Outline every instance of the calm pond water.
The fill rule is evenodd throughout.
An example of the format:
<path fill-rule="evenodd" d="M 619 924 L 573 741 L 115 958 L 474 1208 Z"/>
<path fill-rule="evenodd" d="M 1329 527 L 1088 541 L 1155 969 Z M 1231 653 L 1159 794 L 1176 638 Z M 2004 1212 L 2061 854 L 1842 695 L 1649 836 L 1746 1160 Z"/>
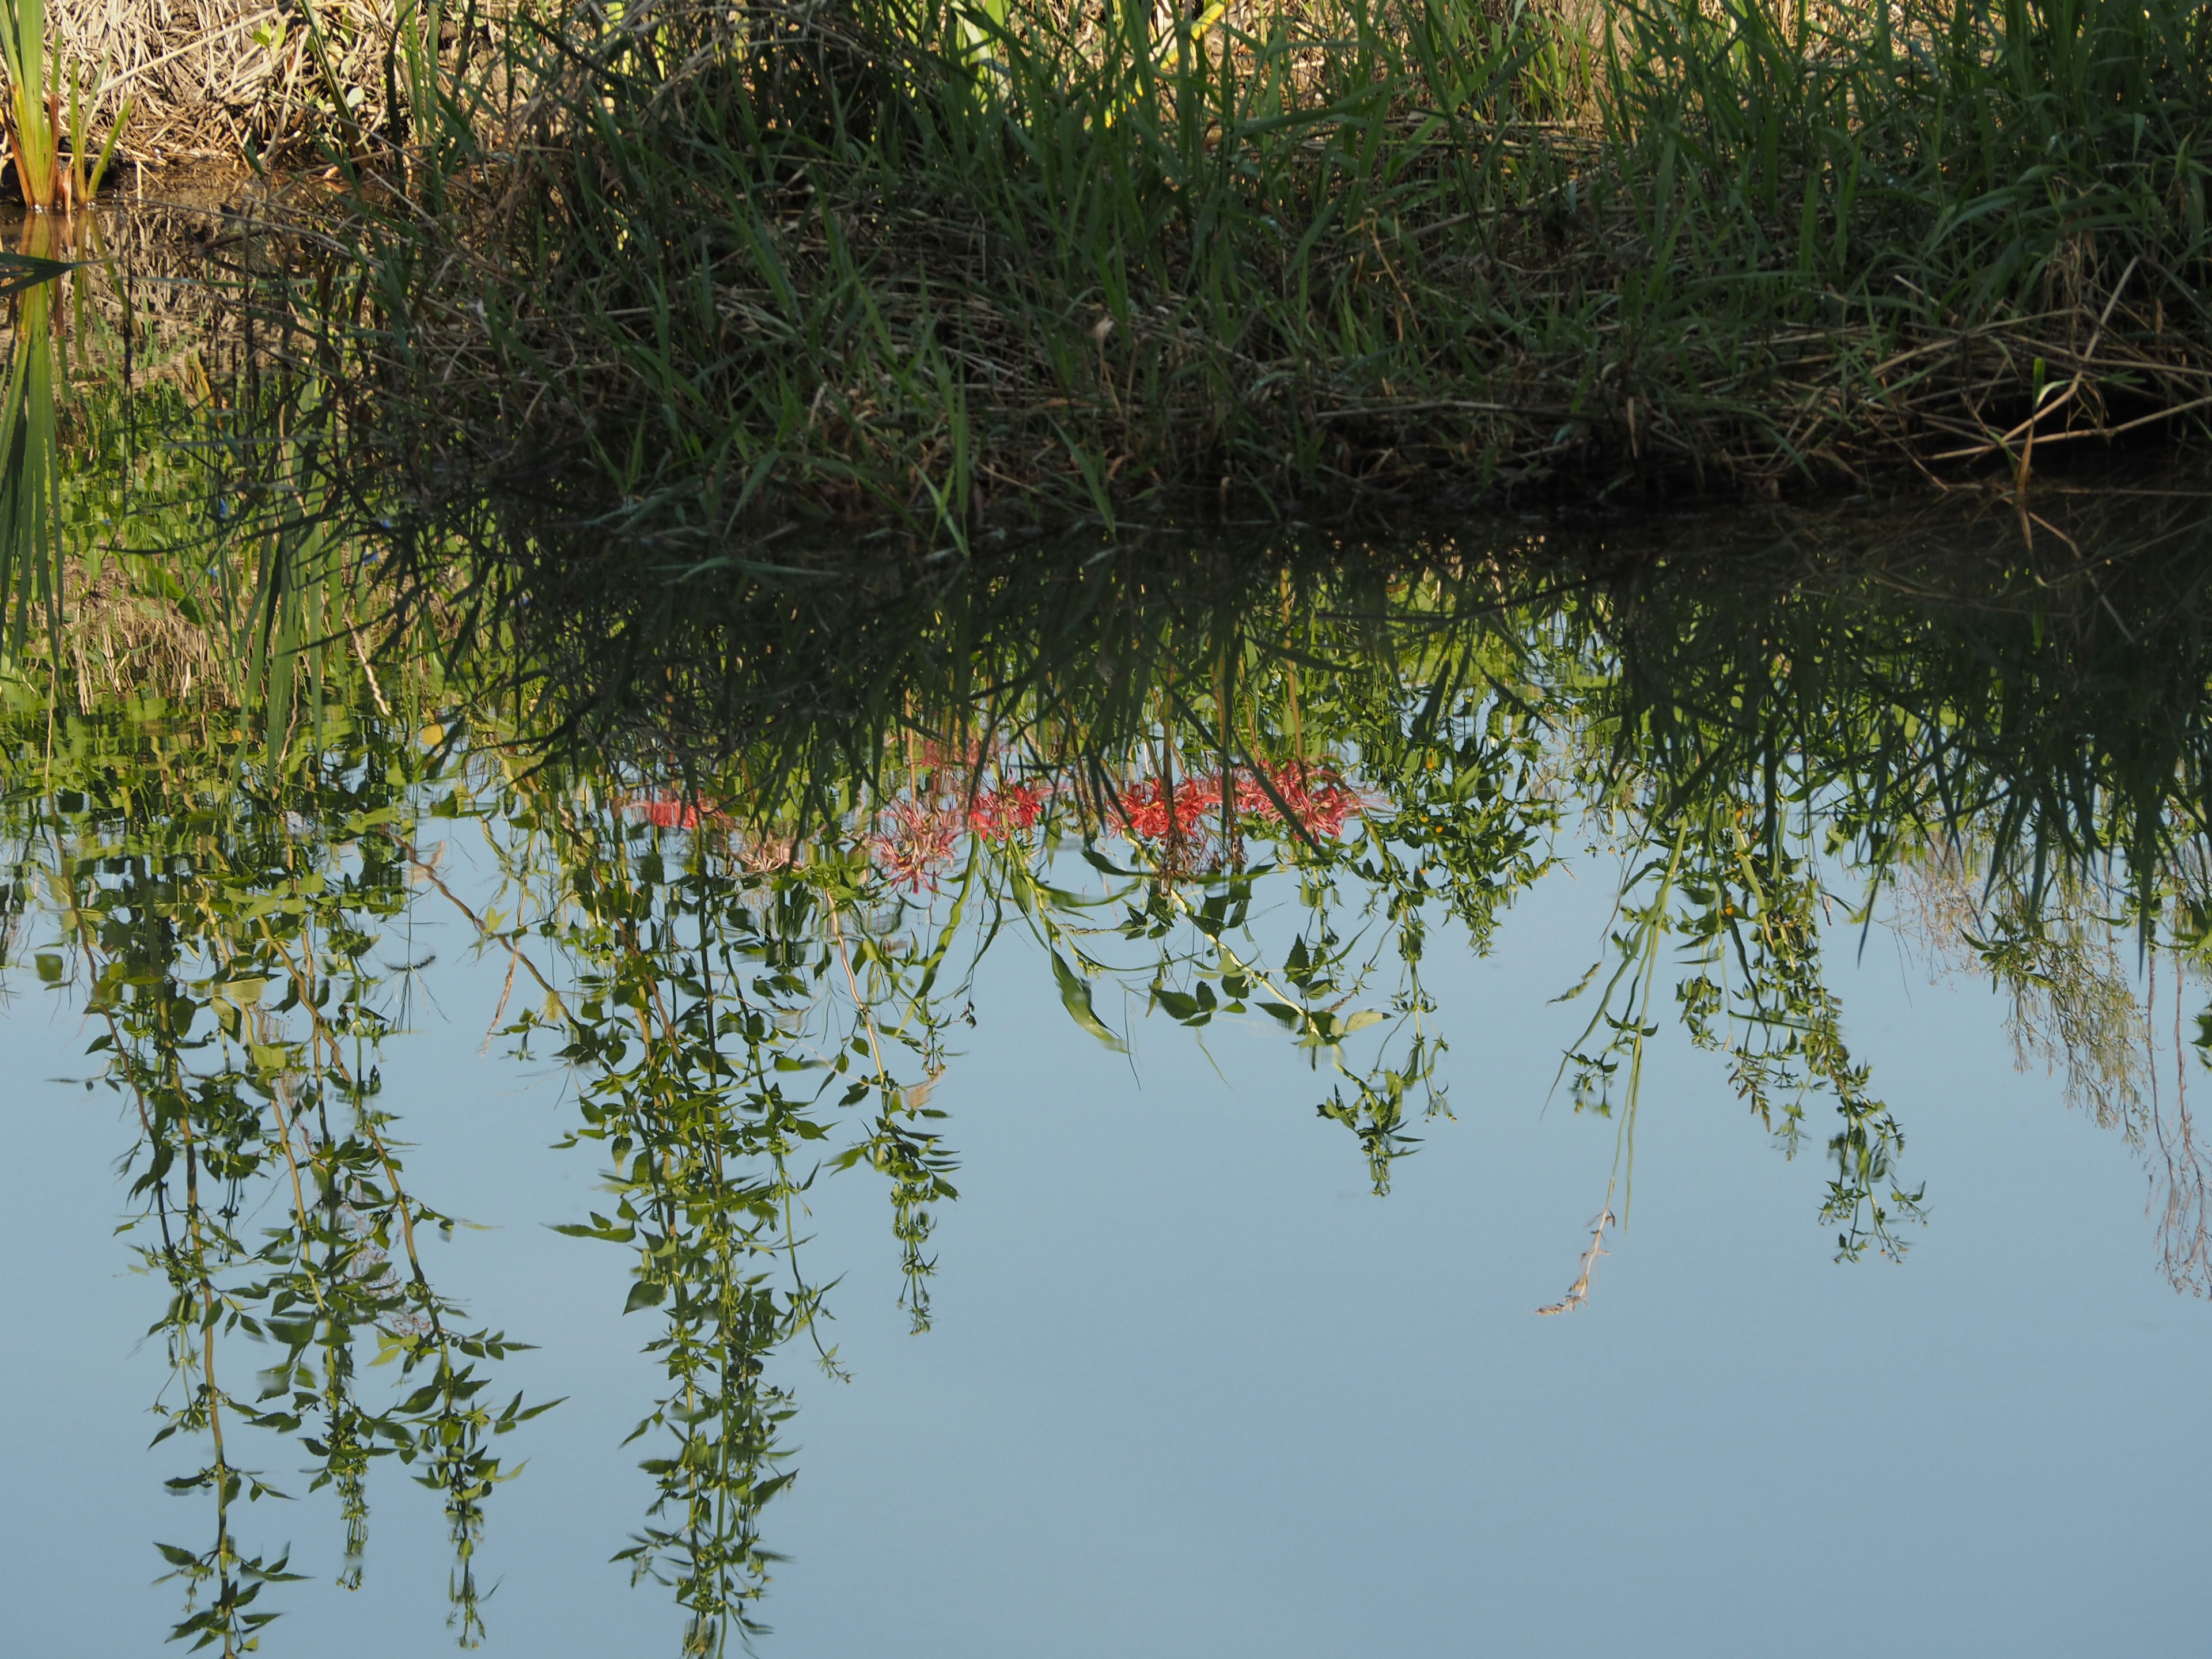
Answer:
<path fill-rule="evenodd" d="M 497 496 L 441 555 L 453 605 L 389 613 L 427 541 L 250 468 L 283 448 L 211 442 L 158 373 L 113 411 L 88 391 L 53 453 L 69 574 L 60 632 L 18 635 L 4 707 L 5 1052 L 13 1170 L 1 1214 L 11 1644 L 26 1652 L 403 1652 L 1124 1655 L 2188 1651 L 2211 1615 L 2206 1134 L 2192 1126 L 2212 1035 L 2205 483 L 2175 471 L 1936 497 L 1579 525 L 1509 517 L 1401 530 L 1188 526 L 908 561 L 863 546 L 633 559 L 627 585 L 580 553 L 607 533 Z M 227 624 L 213 571 L 252 601 Z"/>

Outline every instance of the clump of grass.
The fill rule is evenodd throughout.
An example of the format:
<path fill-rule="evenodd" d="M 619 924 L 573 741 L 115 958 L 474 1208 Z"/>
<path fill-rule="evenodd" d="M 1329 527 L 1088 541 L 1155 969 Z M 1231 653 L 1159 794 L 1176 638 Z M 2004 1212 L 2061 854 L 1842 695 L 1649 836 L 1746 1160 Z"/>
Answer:
<path fill-rule="evenodd" d="M 5 106 L 0 109 L 17 185 L 26 204 L 37 212 L 70 211 L 76 204 L 95 198 L 131 112 L 131 99 L 122 99 L 95 159 L 89 159 L 89 113 L 103 99 L 105 76 L 88 75 L 85 65 L 66 53 L 58 37 L 50 33 L 44 0 L 6 0 L 0 6 L 0 58 L 7 80 Z"/>
<path fill-rule="evenodd" d="M 1462 495 L 1513 489 L 1774 489 L 1903 459 L 1934 465 L 1997 458 L 2025 480 L 2039 446 L 2118 435 L 2212 408 L 2203 182 L 2212 159 L 2212 20 L 2159 0 L 1891 0 L 1832 18 L 1785 0 L 1622 0 L 1578 25 L 1523 5 L 1497 14 L 1465 0 L 1329 0 L 1194 29 L 1130 5 L 1079 23 L 1048 6 L 981 10 L 927 0 L 842 0 L 831 6 L 676 4 L 608 21 L 576 13 L 508 39 L 504 84 L 535 89 L 517 123 L 494 131 L 456 82 L 404 196 L 364 196 L 355 228 L 378 308 L 385 416 L 409 461 L 524 486 L 530 499 L 682 562 L 744 525 L 875 519 L 963 548 L 980 532 L 1088 516 L 1112 526 L 1148 495 L 1285 504 L 1323 492 Z"/>

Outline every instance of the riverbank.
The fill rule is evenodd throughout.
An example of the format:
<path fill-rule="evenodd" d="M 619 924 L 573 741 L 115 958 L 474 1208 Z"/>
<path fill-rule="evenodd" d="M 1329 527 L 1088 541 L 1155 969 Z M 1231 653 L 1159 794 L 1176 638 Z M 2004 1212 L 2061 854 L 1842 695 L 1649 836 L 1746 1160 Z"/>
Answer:
<path fill-rule="evenodd" d="M 1263 514 L 1326 495 L 1443 503 L 1546 495 L 1623 501 L 1695 490 L 1761 495 L 1899 466 L 2002 469 L 2025 481 L 2061 447 L 2198 429 L 2212 394 L 2203 182 L 2212 158 L 2212 46 L 2190 15 L 2104 1 L 1990 9 L 1917 0 L 1839 17 L 1760 2 L 1735 9 L 1625 4 L 1580 23 L 1543 10 L 1350 0 L 1170 29 L 1142 12 L 1073 27 L 1057 13 L 950 11 L 848 0 L 831 7 L 665 5 L 626 22 L 516 33 L 492 74 L 532 92 L 498 121 L 463 87 L 399 167 L 368 167 L 350 227 L 397 460 L 507 490 L 525 526 L 580 522 L 687 560 L 731 536 L 817 522 L 890 526 L 957 548 L 981 536 L 1206 503 Z"/>
<path fill-rule="evenodd" d="M 357 20 L 351 58 L 317 58 L 338 27 L 319 12 L 269 37 L 314 73 L 322 125 L 268 125 L 238 154 L 317 158 L 252 209 L 276 254 L 252 263 L 254 302 L 347 398 L 347 465 L 439 521 L 574 557 L 693 564 L 768 534 L 861 528 L 955 550 L 1076 525 L 1292 515 L 1325 500 L 1435 510 L 1503 501 L 1641 502 L 1690 493 L 1767 496 L 1901 468 L 2031 481 L 2065 453 L 2201 432 L 2212 397 L 2203 183 L 2212 161 L 2212 44 L 2191 14 L 2107 0 L 2002 7 L 1905 0 L 1844 17 L 1786 4 L 1488 9 L 1468 0 L 1344 0 L 1201 12 L 1195 20 L 869 1 L 738 6 L 680 0 L 617 16 L 578 6 L 492 31 L 446 8 Z"/>

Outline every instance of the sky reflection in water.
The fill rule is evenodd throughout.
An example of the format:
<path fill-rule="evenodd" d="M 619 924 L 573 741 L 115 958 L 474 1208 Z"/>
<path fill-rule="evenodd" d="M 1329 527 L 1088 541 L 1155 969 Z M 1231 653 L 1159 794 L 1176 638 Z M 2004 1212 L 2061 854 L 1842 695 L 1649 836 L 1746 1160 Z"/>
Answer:
<path fill-rule="evenodd" d="M 1677 573 L 1606 549 L 1516 591 L 1468 544 L 1359 557 L 1144 556 L 1059 579 L 1056 642 L 994 588 L 923 594 L 932 626 L 1029 667 L 994 702 L 920 646 L 860 713 L 783 714 L 749 661 L 652 701 L 606 681 L 576 719 L 598 746 L 536 770 L 512 704 L 420 677 L 333 692 L 281 756 L 218 705 L 46 720 L 23 700 L 10 726 L 10 1055 L 20 1171 L 6 1212 L 11 1328 L 9 1540 L 32 1651 L 137 1650 L 174 1625 L 270 1652 L 417 1652 L 459 1635 L 518 1652 L 713 1651 L 757 1620 L 766 1651 L 1056 1654 L 1729 1650 L 2062 1653 L 2186 1644 L 2204 1614 L 2203 1184 L 2186 1109 L 2203 1061 L 2200 598 L 2179 562 L 2049 567 L 2002 549 L 1962 570 L 1905 536 L 1791 573 L 1748 559 Z M 365 1457 L 366 1552 L 347 1561 L 348 1445 Z"/>
<path fill-rule="evenodd" d="M 1582 1316 L 1542 1322 L 1528 1310 L 1562 1289 L 1613 1156 L 1610 1126 L 1540 1105 L 1571 1020 L 1531 993 L 1571 982 L 1603 912 L 1601 882 L 1551 880 L 1508 923 L 1498 955 L 1442 974 L 1460 1121 L 1436 1126 L 1385 1201 L 1370 1197 L 1351 1148 L 1309 1112 L 1309 1079 L 1265 1029 L 1215 1038 L 1227 1088 L 1178 1032 L 1140 1033 L 1134 1071 L 1087 1051 L 1029 964 L 1005 957 L 979 986 L 977 1031 L 938 1097 L 961 1127 L 963 1195 L 941 1227 L 935 1329 L 909 1337 L 877 1194 L 850 1176 L 815 1198 L 817 1274 L 841 1273 L 835 1331 L 850 1386 L 792 1364 L 802 1478 L 771 1506 L 773 1650 L 1051 1653 L 1577 1650 L 1616 1639 L 1683 1653 L 1723 1645 L 1841 1653 L 1866 1635 L 1812 1620 L 1844 1551 L 1913 1652 L 2083 1652 L 2115 1639 L 2186 1645 L 2203 1614 L 2203 1519 L 2185 1474 L 2206 1456 L 2204 1310 L 2153 1271 L 2137 1164 L 2039 1073 L 2015 1074 L 1996 999 L 1971 983 L 1933 985 L 1880 940 L 1846 986 L 1870 1058 L 1895 1077 L 1934 1218 L 1905 1265 L 1838 1266 L 1808 1219 L 1813 1170 L 1782 1163 L 1746 1122 L 1711 1058 L 1668 1045 L 1643 1108 L 1636 1206 Z M 676 1649 L 682 1621 L 606 1559 L 628 1543 L 651 1489 L 619 1443 L 660 1379 L 642 1357 L 623 1254 L 542 1230 L 596 1203 L 588 1158 L 543 1150 L 571 1121 L 560 1078 L 477 1053 L 501 974 L 459 965 L 463 932 L 426 917 L 416 948 L 441 953 L 422 988 L 444 1009 L 389 1046 L 388 1082 L 422 1188 L 492 1227 L 430 1252 L 440 1284 L 541 1348 L 507 1362 L 513 1386 L 568 1401 L 515 1438 L 531 1466 L 494 1498 L 483 1551 L 491 1650 L 595 1653 Z M 23 1571 L 19 1630 L 37 1651 L 144 1651 L 175 1613 L 173 1585 L 147 1590 L 146 1540 L 185 1531 L 158 1486 L 179 1460 L 141 1451 L 162 1364 L 136 1337 L 158 1308 L 155 1285 L 120 1273 L 111 1161 L 131 1135 L 108 1097 L 18 1084 L 22 1168 L 41 1172 L 8 1209 L 14 1328 L 42 1334 L 7 1374 L 15 1442 L 9 1550 Z M 291 1586 L 264 1649 L 336 1655 L 433 1650 L 448 1637 L 444 1525 L 428 1496 L 380 1470 L 368 1573 L 359 1593 Z M 76 1019 L 21 990 L 8 1039 L 17 1077 L 82 1073 Z M 325 1495 L 248 1517 L 319 1580 L 337 1571 L 341 1529 Z M 269 1447 L 257 1460 L 289 1491 L 304 1459 Z"/>

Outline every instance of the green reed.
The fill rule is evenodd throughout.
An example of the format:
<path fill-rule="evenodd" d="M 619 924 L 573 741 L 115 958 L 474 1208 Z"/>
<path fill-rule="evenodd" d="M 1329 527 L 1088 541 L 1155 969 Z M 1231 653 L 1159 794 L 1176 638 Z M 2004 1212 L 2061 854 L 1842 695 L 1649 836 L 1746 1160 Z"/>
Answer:
<path fill-rule="evenodd" d="M 45 0 L 7 0 L 0 9 L 0 67 L 6 76 L 5 102 L 0 108 L 18 189 L 24 204 L 40 214 L 58 209 L 65 214 L 95 198 L 131 109 L 131 99 L 122 99 L 95 159 L 88 131 L 92 108 L 102 100 L 105 75 L 88 77 L 85 66 L 67 58 L 49 27 Z"/>

